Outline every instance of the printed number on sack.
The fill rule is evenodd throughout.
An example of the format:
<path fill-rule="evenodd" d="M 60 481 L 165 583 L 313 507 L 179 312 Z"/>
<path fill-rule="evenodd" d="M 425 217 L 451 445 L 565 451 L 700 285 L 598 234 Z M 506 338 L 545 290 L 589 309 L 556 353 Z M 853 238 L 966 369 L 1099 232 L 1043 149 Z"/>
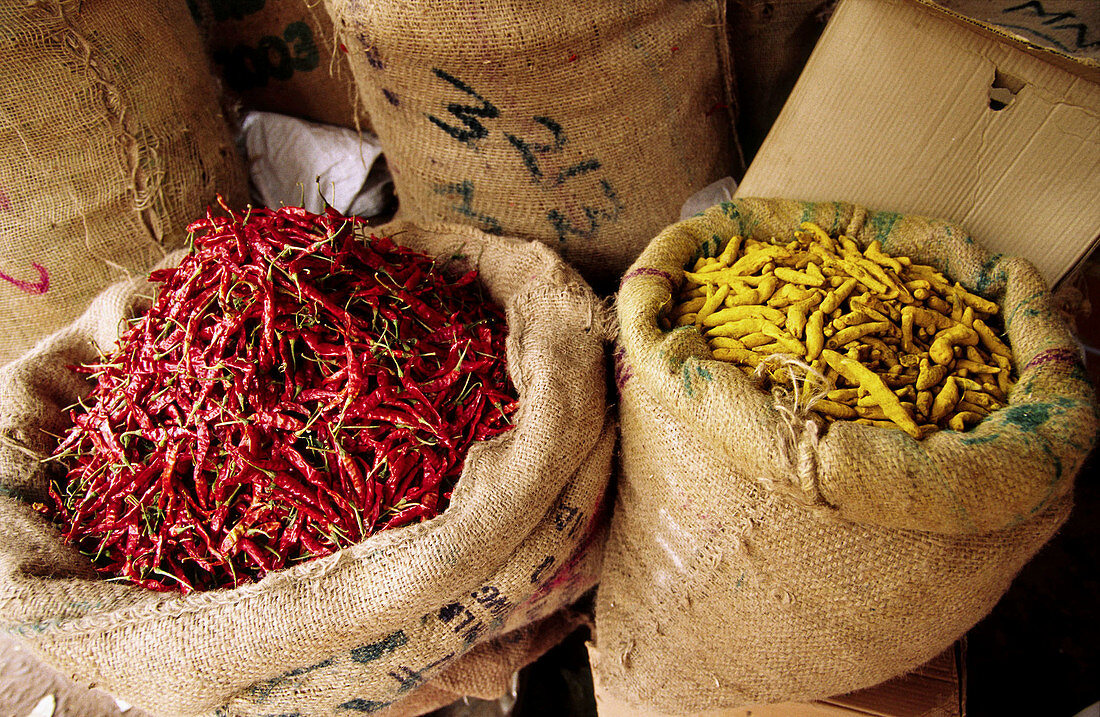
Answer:
<path fill-rule="evenodd" d="M 224 67 L 225 80 L 231 88 L 237 91 L 245 91 L 267 85 L 269 79 L 284 81 L 291 79 L 295 72 L 308 72 L 319 66 L 320 56 L 311 28 L 303 20 L 288 24 L 281 37 L 269 35 L 260 38 L 255 48 L 241 43 L 231 50 L 224 50 L 213 53 L 214 62 Z"/>

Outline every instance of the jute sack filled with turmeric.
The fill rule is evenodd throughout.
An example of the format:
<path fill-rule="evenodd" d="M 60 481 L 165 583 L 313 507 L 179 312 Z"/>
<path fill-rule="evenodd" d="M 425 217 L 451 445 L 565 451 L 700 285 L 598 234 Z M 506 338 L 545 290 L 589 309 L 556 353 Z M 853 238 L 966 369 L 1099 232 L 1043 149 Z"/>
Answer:
<path fill-rule="evenodd" d="M 249 585 L 184 595 L 156 592 L 99 578 L 90 560 L 67 543 L 31 504 L 44 501 L 53 465 L 42 461 L 67 426 L 65 408 L 91 389 L 67 367 L 96 359 L 98 347 L 111 347 L 124 321 L 148 304 L 149 285 L 143 278 L 115 285 L 100 295 L 74 324 L 44 340 L 35 350 L 0 371 L 0 624 L 43 660 L 85 684 L 93 684 L 157 715 L 239 715 L 420 714 L 465 695 L 496 698 L 508 690 L 510 674 L 567 635 L 581 620 L 567 608 L 596 583 L 606 528 L 605 497 L 617 429 L 607 410 L 604 359 L 611 323 L 602 304 L 580 277 L 545 246 L 486 235 L 472 228 L 392 223 L 374 231 L 412 249 L 443 258 L 465 257 L 507 319 L 506 358 L 520 400 L 512 431 L 471 446 L 447 510 L 427 522 L 380 532 L 337 552 L 276 571 Z"/>
<path fill-rule="evenodd" d="M 596 608 L 596 641 L 590 652 L 602 711 L 609 713 L 687 714 L 754 704 L 816 699 L 876 684 L 933 658 L 988 613 L 1022 566 L 1064 521 L 1070 509 L 1073 477 L 1095 441 L 1096 409 L 1076 342 L 1052 310 L 1049 292 L 1026 260 L 989 254 L 959 226 L 931 219 L 872 211 L 846 204 L 745 199 L 719 205 L 661 232 L 624 277 L 618 299 L 619 333 L 616 376 L 621 398 L 622 474 Z M 717 256 L 732 236 L 762 240 L 788 236 L 806 220 L 832 235 L 846 234 L 864 251 L 876 240 L 884 252 L 936 267 L 972 293 L 1001 305 L 1017 378 L 1004 406 L 964 432 L 944 428 L 918 439 L 903 430 L 840 420 L 827 424 L 788 390 L 772 394 L 734 363 L 717 359 L 694 324 L 666 330 L 660 326 L 699 256 Z"/>

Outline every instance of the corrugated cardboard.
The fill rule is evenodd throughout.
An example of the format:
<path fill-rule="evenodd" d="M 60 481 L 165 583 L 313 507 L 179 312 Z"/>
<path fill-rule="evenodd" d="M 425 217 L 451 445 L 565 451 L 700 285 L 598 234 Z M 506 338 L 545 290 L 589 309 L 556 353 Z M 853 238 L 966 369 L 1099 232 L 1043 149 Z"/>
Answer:
<path fill-rule="evenodd" d="M 1100 66 L 1024 42 L 923 0 L 842 0 L 739 188 L 737 196 L 784 197 L 814 201 L 845 200 L 876 209 L 938 217 L 960 223 L 988 249 L 1029 258 L 1053 286 L 1100 241 Z"/>
<path fill-rule="evenodd" d="M 1100 3 L 1095 0 L 935 0 L 941 5 L 965 16 L 970 17 L 1017 37 L 1027 42 L 1079 58 L 1100 62 Z"/>

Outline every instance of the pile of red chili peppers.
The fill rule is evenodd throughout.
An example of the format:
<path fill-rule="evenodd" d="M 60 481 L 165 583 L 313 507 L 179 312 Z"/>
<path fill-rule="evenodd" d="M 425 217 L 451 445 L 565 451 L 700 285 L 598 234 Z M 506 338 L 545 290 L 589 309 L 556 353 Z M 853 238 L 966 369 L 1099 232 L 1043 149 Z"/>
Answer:
<path fill-rule="evenodd" d="M 268 572 L 351 545 L 377 531 L 431 518 L 444 509 L 471 443 L 507 431 L 518 402 L 503 360 L 506 325 L 501 310 L 483 295 L 475 271 L 460 272 L 384 238 L 357 239 L 359 221 L 330 210 L 318 216 L 298 208 L 233 210 L 223 206 L 227 216 L 209 214 L 189 227 L 193 247 L 177 268 L 154 271 L 149 280 L 161 283 L 150 310 L 127 328 L 114 354 L 79 369 L 96 381 L 92 394 L 70 413 L 73 425 L 54 453 L 68 471 L 49 487 L 53 505 L 41 507 L 102 572 L 156 590 L 207 590 L 259 579 Z"/>

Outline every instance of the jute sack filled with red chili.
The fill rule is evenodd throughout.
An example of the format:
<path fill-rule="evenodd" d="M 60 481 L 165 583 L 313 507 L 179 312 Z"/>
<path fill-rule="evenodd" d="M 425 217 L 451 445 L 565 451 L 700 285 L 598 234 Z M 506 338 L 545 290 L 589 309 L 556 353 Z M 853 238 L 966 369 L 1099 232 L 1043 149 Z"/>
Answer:
<path fill-rule="evenodd" d="M 848 204 L 742 199 L 713 207 L 660 233 L 624 277 L 618 298 L 617 382 L 620 394 L 622 473 L 595 609 L 596 641 L 590 655 L 602 714 L 688 714 L 755 704 L 811 700 L 867 687 L 918 666 L 941 652 L 990 611 L 1021 567 L 1060 526 L 1070 510 L 1073 479 L 1093 444 L 1097 426 L 1095 399 L 1073 337 L 1054 311 L 1051 296 L 1036 270 L 1023 259 L 989 254 L 958 225 L 926 218 L 871 211 Z M 1003 406 L 966 431 L 941 429 L 916 438 L 902 429 L 838 420 L 828 425 L 786 395 L 773 395 L 735 363 L 718 360 L 697 326 L 661 327 L 698 257 L 719 255 L 732 237 L 769 242 L 778 257 L 800 225 L 808 220 L 832 236 L 847 234 L 866 255 L 881 251 L 935 267 L 976 295 L 999 304 L 1017 381 Z M 774 274 L 807 274 L 777 267 Z"/>
<path fill-rule="evenodd" d="M 418 714 L 464 695 L 493 697 L 505 692 L 511 673 L 552 645 L 580 621 L 565 609 L 596 583 L 604 521 L 600 520 L 616 429 L 607 412 L 602 357 L 610 321 L 588 286 L 549 249 L 457 227 L 391 224 L 374 232 L 398 241 L 373 240 L 356 254 L 384 273 L 383 256 L 405 256 L 409 266 L 388 269 L 404 281 L 395 290 L 420 322 L 436 316 L 409 291 L 424 279 L 407 248 L 475 269 L 489 299 L 505 310 L 507 368 L 520 398 L 512 429 L 470 446 L 446 510 L 426 522 L 397 526 L 429 517 L 426 487 L 387 507 L 358 507 L 340 518 L 341 506 L 363 496 L 397 494 L 431 475 L 413 479 L 407 451 L 383 453 L 391 438 L 354 431 L 397 415 L 388 394 L 419 395 L 420 389 L 361 373 L 375 355 L 394 362 L 399 379 L 425 363 L 394 328 L 411 324 L 381 304 L 375 318 L 391 328 L 349 356 L 313 329 L 296 334 L 306 345 L 295 350 L 278 333 L 321 324 L 344 309 L 315 288 L 301 248 L 271 254 L 272 277 L 250 268 L 249 279 L 215 281 L 179 307 L 154 298 L 144 278 L 113 286 L 96 299 L 81 318 L 0 373 L 0 535 L 0 620 L 38 655 L 83 683 L 91 683 L 158 714 L 340 713 Z M 167 354 L 165 386 L 106 390 L 83 413 L 63 410 L 90 391 L 74 365 L 91 364 L 100 382 L 124 357 L 98 354 L 125 330 L 127 317 L 142 313 L 168 317 L 148 356 L 126 366 L 135 375 Z M 53 461 L 41 461 L 70 429 L 70 415 L 95 431 L 72 430 L 59 443 L 72 464 L 110 455 L 83 478 L 90 485 L 113 470 L 142 486 L 116 508 L 106 489 L 70 503 Z M 337 433 L 377 447 L 378 469 L 348 468 L 347 440 L 325 446 L 323 436 Z M 205 333 L 199 317 L 216 302 L 245 307 L 240 326 L 227 319 Z M 132 515 L 131 529 L 69 545 L 61 538 Z M 219 250 L 225 258 L 248 246 L 250 215 L 240 215 Z M 321 222 L 316 250 L 352 247 L 344 225 Z M 409 434 L 418 415 L 430 424 L 450 409 L 406 403 L 399 433 Z M 291 367 L 315 361 L 325 386 L 305 389 L 290 381 Z M 445 370 L 421 389 L 450 386 L 449 367 L 461 365 L 461 356 L 435 356 Z M 164 451 L 150 468 L 130 467 L 134 445 Z M 304 213 L 281 209 L 271 235 L 289 235 Z M 277 403 L 236 388 L 258 375 Z M 302 497 L 285 526 L 269 504 Z M 226 379 L 191 393 L 178 385 L 220 372 Z M 287 311 L 297 293 L 325 311 Z M 97 570 L 111 570 L 145 588 L 104 580 Z M 277 296 L 245 291 L 248 284 L 282 287 Z M 50 504 L 58 525 L 80 526 L 59 531 L 40 514 Z M 239 357 L 204 358 L 235 345 Z M 326 467 L 338 479 L 327 489 L 320 475 Z M 184 266 L 203 250 L 170 258 Z M 174 390 L 176 408 L 157 413 Z M 377 406 L 358 401 L 370 386 Z M 477 410 L 495 415 L 492 395 Z M 167 267 L 152 276 L 173 286 Z M 332 410 L 342 421 L 320 430 Z M 145 390 L 140 412 L 129 406 Z M 440 464 L 426 452 L 423 466 Z M 225 405 L 202 403 L 211 394 Z M 332 277 L 349 273 L 333 265 Z M 195 518 L 207 512 L 215 524 Z"/>

